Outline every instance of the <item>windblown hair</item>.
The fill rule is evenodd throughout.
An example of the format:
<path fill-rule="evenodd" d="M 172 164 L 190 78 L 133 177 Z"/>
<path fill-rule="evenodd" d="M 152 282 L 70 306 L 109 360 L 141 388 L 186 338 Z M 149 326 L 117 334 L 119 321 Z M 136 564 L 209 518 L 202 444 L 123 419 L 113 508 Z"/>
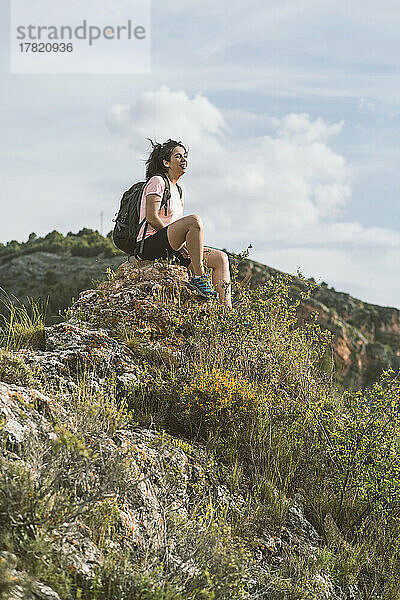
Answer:
<path fill-rule="evenodd" d="M 166 173 L 168 169 L 164 164 L 162 160 L 170 161 L 173 149 L 177 146 L 183 147 L 187 153 L 186 147 L 181 142 L 170 139 L 163 144 L 155 142 L 149 138 L 147 138 L 150 142 L 153 148 L 151 153 L 146 162 L 146 179 L 158 174 Z"/>

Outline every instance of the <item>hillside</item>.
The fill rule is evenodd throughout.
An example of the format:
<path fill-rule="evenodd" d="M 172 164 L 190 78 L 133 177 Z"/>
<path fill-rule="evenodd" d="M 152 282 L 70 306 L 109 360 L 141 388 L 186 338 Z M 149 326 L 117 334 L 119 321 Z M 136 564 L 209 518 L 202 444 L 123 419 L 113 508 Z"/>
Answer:
<path fill-rule="evenodd" d="M 393 308 L 370 304 L 354 298 L 347 293 L 339 292 L 323 283 L 315 288 L 310 298 L 303 303 L 298 313 L 300 318 L 306 318 L 315 310 L 318 314 L 318 320 L 322 327 L 332 332 L 333 337 L 335 363 L 338 379 L 344 387 L 358 389 L 369 385 L 378 380 L 382 371 L 390 368 L 397 372 L 400 368 L 400 310 Z M 252 288 L 261 285 L 280 272 L 275 269 L 246 259 L 239 266 L 240 277 L 247 281 Z M 296 279 L 296 285 L 303 286 L 302 282 Z"/>
<path fill-rule="evenodd" d="M 116 276 L 111 274 L 97 287 L 84 291 L 69 310 L 66 321 L 48 327 L 17 312 L 3 338 L 0 353 L 1 476 L 0 481 L 0 595 L 1 599 L 103 600 L 257 600 L 343 600 L 394 600 L 399 597 L 400 488 L 397 477 L 400 461 L 395 433 L 400 425 L 396 402 L 400 382 L 389 376 L 370 392 L 340 395 L 320 366 L 330 339 L 312 319 L 295 328 L 297 307 L 285 278 L 277 276 L 255 289 L 236 288 L 237 313 L 227 313 L 215 303 L 206 303 L 187 287 L 187 272 L 179 266 L 143 262 L 121 265 Z"/>
<path fill-rule="evenodd" d="M 14 242 L 0 249 L 0 286 L 8 294 L 24 300 L 27 296 L 44 299 L 48 296 L 47 319 L 48 324 L 60 321 L 59 312 L 65 310 L 73 298 L 77 297 L 80 291 L 92 286 L 92 282 L 103 279 L 108 269 L 114 270 L 126 259 L 114 249 L 109 237 L 105 238 L 96 232 L 85 229 L 78 233 L 64 236 L 53 231 L 44 238 L 37 238 L 33 233 L 25 244 Z M 400 310 L 365 303 L 345 293 L 338 292 L 324 284 L 317 287 L 307 302 L 303 302 L 298 314 L 300 320 L 316 310 L 320 325 L 334 334 L 334 359 L 337 381 L 346 388 L 359 389 L 369 385 L 378 380 L 383 370 L 392 369 L 396 371 L 400 370 Z M 253 288 L 263 284 L 279 271 L 246 258 L 238 264 L 238 280 Z M 295 278 L 295 286 L 303 287 L 303 283 Z M 6 313 L 5 309 L 0 307 L 0 312 Z M 231 265 L 234 258 L 231 254 Z"/>
<path fill-rule="evenodd" d="M 109 267 L 114 268 L 121 264 L 121 253 L 115 247 L 109 237 L 103 237 L 96 231 L 83 229 L 75 235 L 71 232 L 64 236 L 56 231 L 51 232 L 41 239 L 32 233 L 26 242 L 20 243 L 14 240 L 4 245 L 0 244 L 0 286 L 7 294 L 24 300 L 27 296 L 44 299 L 48 298 L 47 319 L 49 323 L 59 320 L 59 312 L 69 306 L 72 298 L 78 296 L 79 292 L 91 286 L 93 280 L 103 279 L 105 270 Z M 5 315 L 4 307 L 1 311 Z"/>

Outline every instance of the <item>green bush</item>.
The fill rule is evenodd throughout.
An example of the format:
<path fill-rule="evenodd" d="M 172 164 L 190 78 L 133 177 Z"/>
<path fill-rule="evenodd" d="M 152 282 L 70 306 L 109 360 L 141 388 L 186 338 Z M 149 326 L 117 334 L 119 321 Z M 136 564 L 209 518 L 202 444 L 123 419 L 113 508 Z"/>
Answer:
<path fill-rule="evenodd" d="M 400 415 L 398 404 L 400 396 L 400 381 L 395 377 L 393 372 L 386 372 L 379 383 L 375 383 L 372 388 L 361 391 L 344 393 L 334 413 L 330 405 L 313 406 L 313 418 L 324 442 L 324 462 L 331 487 L 337 496 L 336 515 L 354 535 L 368 527 L 371 517 L 385 520 L 400 503 L 400 441 L 399 437 Z"/>
<path fill-rule="evenodd" d="M 29 367 L 24 362 L 22 358 L 13 352 L 0 348 L 0 381 L 5 383 L 18 385 L 27 387 L 35 385 L 35 379 L 33 374 Z"/>

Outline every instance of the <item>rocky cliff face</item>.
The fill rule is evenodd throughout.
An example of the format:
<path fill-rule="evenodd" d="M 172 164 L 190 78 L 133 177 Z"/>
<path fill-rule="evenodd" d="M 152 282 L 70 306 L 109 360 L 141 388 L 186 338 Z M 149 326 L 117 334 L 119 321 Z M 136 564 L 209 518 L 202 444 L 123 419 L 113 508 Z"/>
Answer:
<path fill-rule="evenodd" d="M 157 302 L 162 292 L 188 308 L 200 301 L 186 285 L 187 277 L 184 268 L 144 263 L 123 266 L 114 280 L 80 294 L 71 320 L 45 328 L 44 347 L 19 350 L 16 355 L 35 375 L 35 383 L 27 387 L 25 375 L 3 369 L 4 382 L 0 383 L 0 426 L 2 476 L 0 502 L 0 524 L 3 531 L 14 532 L 3 536 L 0 559 L 0 595 L 6 599 L 135 598 L 155 599 L 246 598 L 282 599 L 296 597 L 332 600 L 362 598 L 356 585 L 334 579 L 323 565 L 324 538 L 335 535 L 337 547 L 345 543 L 335 524 L 327 521 L 327 531 L 318 532 L 304 516 L 303 496 L 279 499 L 279 528 L 266 525 L 246 541 L 246 550 L 227 525 L 219 528 L 215 515 L 236 515 L 236 521 L 248 519 L 248 490 L 233 491 L 227 483 L 224 467 L 211 460 L 206 447 L 127 421 L 113 400 L 112 389 L 128 388 L 139 393 L 150 377 L 143 360 L 145 356 L 172 363 L 178 354 L 185 351 L 185 328 L 172 338 L 168 336 L 171 315 Z M 144 333 L 149 342 L 141 346 L 121 342 L 114 334 L 127 328 Z M 20 553 L 9 551 L 12 536 L 20 542 Z"/>
<path fill-rule="evenodd" d="M 344 387 L 358 389 L 369 385 L 378 379 L 382 371 L 391 368 L 398 372 L 400 365 L 400 310 L 365 303 L 344 293 L 338 292 L 325 286 L 318 286 L 313 294 L 309 303 L 304 304 L 299 316 L 305 319 L 312 311 L 317 311 L 321 325 L 334 333 L 334 354 L 337 376 Z M 92 280 L 100 280 L 104 278 L 107 269 L 116 269 L 125 260 L 121 257 L 105 258 L 97 257 L 93 258 L 69 256 L 38 252 L 33 254 L 15 257 L 0 264 L 0 287 L 9 294 L 21 298 L 28 296 L 45 298 L 50 297 L 48 312 L 50 322 L 54 322 L 60 308 L 68 307 L 72 297 L 77 297 L 80 291 L 92 286 Z M 244 281 L 253 288 L 266 282 L 279 271 L 260 263 L 246 259 L 239 263 L 239 280 Z"/>
<path fill-rule="evenodd" d="M 392 369 L 396 372 L 400 370 L 400 310 L 366 303 L 347 294 L 322 285 L 316 287 L 309 301 L 305 302 L 299 311 L 299 319 L 307 319 L 312 312 L 317 312 L 321 326 L 331 331 L 334 337 L 333 343 L 336 371 L 340 381 L 345 388 L 358 389 L 370 385 L 378 379 L 383 370 Z M 261 285 L 279 272 L 275 269 L 249 260 L 245 260 L 239 264 L 239 277 L 253 287 Z M 304 287 L 301 280 L 295 280 L 295 284 Z"/>

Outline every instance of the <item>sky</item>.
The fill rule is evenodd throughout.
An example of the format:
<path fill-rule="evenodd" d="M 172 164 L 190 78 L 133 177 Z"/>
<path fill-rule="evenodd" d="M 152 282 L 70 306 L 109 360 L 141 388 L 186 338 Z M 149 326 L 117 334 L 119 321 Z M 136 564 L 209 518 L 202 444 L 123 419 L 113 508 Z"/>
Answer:
<path fill-rule="evenodd" d="M 345 0 L 270 0 L 179 2 L 151 1 L 151 68 L 149 73 L 127 74 L 11 74 L 10 69 L 8 1 L 0 0 L 1 207 L 0 242 L 26 239 L 32 231 L 41 236 L 54 229 L 64 233 L 87 227 L 100 230 L 103 213 L 103 233 L 109 232 L 122 192 L 144 176 L 144 162 L 150 150 L 146 138 L 182 140 L 189 149 L 189 170 L 181 180 L 185 195 L 185 214 L 197 213 L 204 221 L 206 244 L 236 252 L 244 251 L 251 243 L 250 258 L 289 273 L 300 272 L 368 302 L 400 308 L 400 215 L 398 207 L 400 143 L 400 63 L 400 3 L 390 0 Z"/>

